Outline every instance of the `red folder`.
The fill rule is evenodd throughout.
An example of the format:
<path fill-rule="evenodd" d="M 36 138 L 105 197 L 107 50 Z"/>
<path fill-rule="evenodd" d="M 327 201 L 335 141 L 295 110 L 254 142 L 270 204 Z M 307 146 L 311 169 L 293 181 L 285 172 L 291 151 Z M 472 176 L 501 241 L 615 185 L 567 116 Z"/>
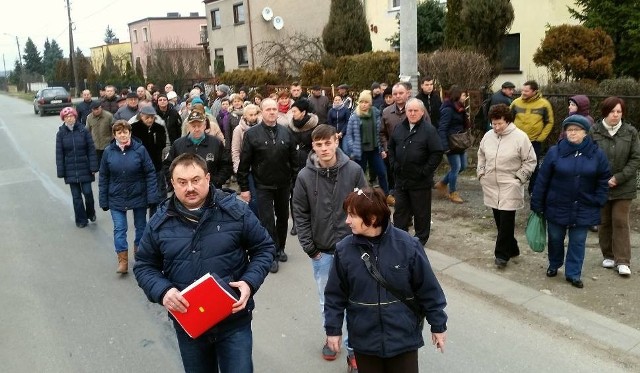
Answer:
<path fill-rule="evenodd" d="M 186 333 L 191 337 L 195 339 L 224 319 L 230 315 L 232 310 L 232 305 L 238 301 L 231 287 L 216 276 L 208 273 L 180 292 L 181 294 L 189 303 L 186 314 L 178 311 L 170 311 L 170 312 Z"/>

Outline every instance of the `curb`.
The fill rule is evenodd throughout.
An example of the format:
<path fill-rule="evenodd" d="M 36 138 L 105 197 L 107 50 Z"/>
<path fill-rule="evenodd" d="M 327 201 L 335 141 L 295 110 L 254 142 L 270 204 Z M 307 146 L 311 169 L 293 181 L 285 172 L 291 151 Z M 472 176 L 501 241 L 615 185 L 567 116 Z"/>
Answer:
<path fill-rule="evenodd" d="M 610 347 L 621 350 L 636 357 L 640 357 L 640 331 L 594 312 L 584 309 L 562 300 L 494 274 L 476 268 L 460 260 L 430 249 L 425 249 L 433 269 L 461 282 L 504 300 L 510 303 L 524 308 L 533 313 L 570 328 Z"/>

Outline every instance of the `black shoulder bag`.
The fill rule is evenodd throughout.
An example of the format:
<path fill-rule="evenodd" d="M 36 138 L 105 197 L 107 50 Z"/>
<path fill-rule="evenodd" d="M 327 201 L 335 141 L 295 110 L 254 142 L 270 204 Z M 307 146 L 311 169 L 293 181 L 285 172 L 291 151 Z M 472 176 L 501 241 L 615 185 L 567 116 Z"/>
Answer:
<path fill-rule="evenodd" d="M 418 319 L 418 325 L 421 329 L 424 324 L 425 316 L 419 306 L 415 298 L 408 299 L 400 290 L 390 285 L 384 278 L 370 260 L 370 255 L 366 252 L 362 246 L 359 246 L 361 257 L 368 271 L 375 280 L 395 297 L 403 303 L 415 314 Z"/>

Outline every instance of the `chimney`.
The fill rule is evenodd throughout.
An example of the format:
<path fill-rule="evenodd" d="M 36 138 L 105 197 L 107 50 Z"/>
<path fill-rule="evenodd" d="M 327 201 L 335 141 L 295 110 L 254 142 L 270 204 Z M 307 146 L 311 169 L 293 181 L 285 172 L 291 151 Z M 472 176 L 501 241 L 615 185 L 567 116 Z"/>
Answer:
<path fill-rule="evenodd" d="M 176 12 L 168 12 L 167 14 L 167 18 L 180 18 L 180 13 Z"/>
<path fill-rule="evenodd" d="M 189 16 L 192 17 L 199 17 L 199 12 L 191 12 Z"/>

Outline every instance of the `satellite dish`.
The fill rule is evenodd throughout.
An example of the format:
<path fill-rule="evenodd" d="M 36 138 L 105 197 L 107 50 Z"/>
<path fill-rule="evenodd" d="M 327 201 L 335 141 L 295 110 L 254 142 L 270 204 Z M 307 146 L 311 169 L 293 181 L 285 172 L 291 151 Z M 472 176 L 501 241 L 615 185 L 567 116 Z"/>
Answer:
<path fill-rule="evenodd" d="M 280 30 L 282 29 L 284 25 L 284 21 L 282 17 L 278 16 L 277 16 L 273 18 L 273 25 L 276 30 Z"/>
<path fill-rule="evenodd" d="M 271 21 L 271 20 L 273 17 L 273 12 L 271 8 L 269 7 L 264 7 L 262 11 L 262 16 L 265 21 Z"/>

